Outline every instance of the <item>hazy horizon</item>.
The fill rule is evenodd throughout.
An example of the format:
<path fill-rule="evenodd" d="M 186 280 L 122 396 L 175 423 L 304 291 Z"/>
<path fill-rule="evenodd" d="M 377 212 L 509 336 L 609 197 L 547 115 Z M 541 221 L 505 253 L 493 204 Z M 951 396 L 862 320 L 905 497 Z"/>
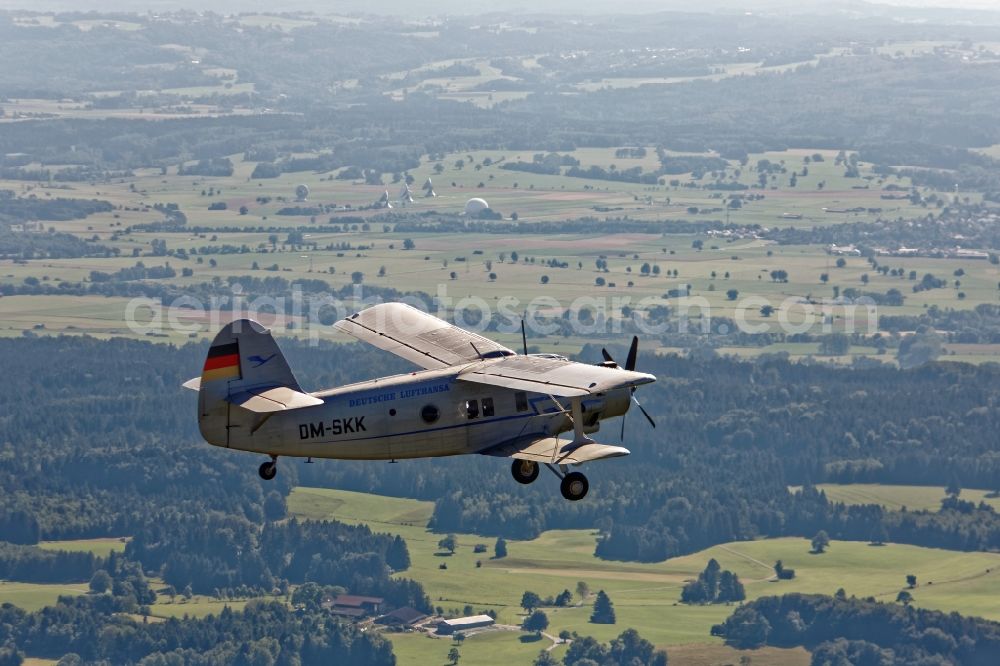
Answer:
<path fill-rule="evenodd" d="M 411 3 L 398 0 L 383 0 L 377 3 L 349 0 L 331 4 L 315 0 L 288 0 L 277 7 L 269 0 L 207 0 L 200 2 L 189 0 L 104 0 L 84 5 L 68 0 L 0 0 L 0 11 L 125 11 L 132 12 L 190 10 L 207 10 L 226 13 L 272 12 L 276 13 L 305 11 L 320 14 L 430 15 L 457 14 L 469 15 L 512 12 L 542 14 L 640 14 L 670 11 L 701 13 L 749 11 L 787 11 L 791 13 L 819 13 L 869 10 L 877 13 L 881 8 L 909 9 L 914 10 L 999 11 L 1000 3 L 995 0 L 958 0 L 952 3 L 941 0 L 842 0 L 832 3 L 819 1 L 795 2 L 788 0 L 711 0 L 692 10 L 689 3 L 678 0 L 641 0 L 625 5 L 613 2 L 579 3 L 574 0 L 546 0 L 528 3 L 523 0 L 446 0 L 434 4 L 432 10 L 419 10 Z"/>

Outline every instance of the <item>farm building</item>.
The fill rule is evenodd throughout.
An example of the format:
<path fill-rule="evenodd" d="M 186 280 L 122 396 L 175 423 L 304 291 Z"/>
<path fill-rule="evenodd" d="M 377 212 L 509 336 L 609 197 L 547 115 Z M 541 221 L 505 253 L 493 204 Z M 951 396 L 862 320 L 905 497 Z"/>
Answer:
<path fill-rule="evenodd" d="M 437 634 L 449 635 L 459 631 L 488 626 L 495 624 L 495 619 L 488 615 L 478 615 L 466 617 L 457 618 L 441 621 L 437 626 Z"/>
<path fill-rule="evenodd" d="M 338 595 L 331 600 L 323 604 L 331 613 L 351 617 L 358 617 L 378 614 L 384 601 L 382 598 L 356 595 Z"/>
<path fill-rule="evenodd" d="M 376 619 L 376 623 L 385 625 L 402 626 L 412 626 L 417 623 L 426 618 L 426 614 L 411 607 L 403 607 L 393 611 Z"/>

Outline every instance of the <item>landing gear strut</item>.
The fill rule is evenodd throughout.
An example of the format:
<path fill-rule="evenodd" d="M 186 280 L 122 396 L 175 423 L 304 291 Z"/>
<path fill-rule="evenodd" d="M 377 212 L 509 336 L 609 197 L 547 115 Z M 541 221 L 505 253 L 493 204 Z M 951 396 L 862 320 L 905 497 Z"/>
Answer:
<path fill-rule="evenodd" d="M 589 484 L 587 479 L 581 472 L 572 472 L 565 475 L 562 479 L 560 486 L 561 493 L 565 499 L 572 501 L 577 501 L 583 499 L 586 495 L 589 489 Z"/>
<path fill-rule="evenodd" d="M 277 456 L 272 456 L 271 462 L 266 462 L 261 464 L 258 471 L 260 477 L 265 480 L 271 480 L 276 476 L 277 470 Z"/>
<path fill-rule="evenodd" d="M 511 470 L 513 478 L 519 483 L 524 484 L 529 484 L 537 479 L 539 472 L 539 467 L 536 462 L 527 460 L 514 460 L 512 464 Z"/>

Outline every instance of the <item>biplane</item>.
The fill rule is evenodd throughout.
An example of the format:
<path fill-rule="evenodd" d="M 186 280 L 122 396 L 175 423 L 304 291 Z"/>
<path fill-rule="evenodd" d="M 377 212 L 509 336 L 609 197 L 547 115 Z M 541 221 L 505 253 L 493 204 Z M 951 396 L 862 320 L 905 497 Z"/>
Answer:
<path fill-rule="evenodd" d="M 569 467 L 630 454 L 623 446 L 598 443 L 589 437 L 605 419 L 624 417 L 634 402 L 655 428 L 655 423 L 635 397 L 636 387 L 655 381 L 655 376 L 635 371 L 638 339 L 633 338 L 624 366 L 619 366 L 605 349 L 603 362 L 595 365 L 571 361 L 558 355 L 526 353 L 519 354 L 493 341 L 403 303 L 383 303 L 363 310 L 333 324 L 340 331 L 416 364 L 420 370 L 309 393 L 301 388 L 270 332 L 252 319 L 239 319 L 223 327 L 211 344 L 200 376 L 184 383 L 184 387 L 198 391 L 198 418 L 201 435 L 211 445 L 268 455 L 258 472 L 266 481 L 276 477 L 278 457 L 392 461 L 469 454 L 510 458 L 514 480 L 525 485 L 536 481 L 542 464 L 559 476 L 561 493 L 567 500 L 582 500 L 590 487 L 585 475 Z"/>

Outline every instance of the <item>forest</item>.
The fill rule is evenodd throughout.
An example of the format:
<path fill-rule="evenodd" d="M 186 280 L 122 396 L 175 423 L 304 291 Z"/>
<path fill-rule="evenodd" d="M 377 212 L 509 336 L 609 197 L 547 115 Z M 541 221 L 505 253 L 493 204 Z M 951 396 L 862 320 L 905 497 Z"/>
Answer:
<path fill-rule="evenodd" d="M 812 666 L 832 666 L 838 664 L 869 664 L 876 666 L 959 664 L 970 666 L 986 666 L 995 663 L 1000 650 L 1000 624 L 972 617 L 914 608 L 905 604 L 879 602 L 840 595 L 835 596 L 787 594 L 759 598 L 740 607 L 723 624 L 712 627 L 713 634 L 722 636 L 731 644 L 745 648 L 764 645 L 787 646 L 804 645 L 812 649 Z"/>
<path fill-rule="evenodd" d="M 614 559 L 658 560 L 732 540 L 784 535 L 810 536 L 823 528 L 834 538 L 866 540 L 885 529 L 893 541 L 966 550 L 1000 547 L 1000 517 L 989 507 L 964 502 L 948 504 L 941 512 L 889 511 L 877 506 L 846 506 L 829 501 L 810 484 L 825 482 L 869 482 L 938 485 L 943 489 L 953 481 L 969 487 L 994 488 L 1000 483 L 1000 463 L 991 434 L 997 431 L 998 369 L 990 365 L 933 364 L 905 371 L 888 366 L 857 369 L 802 364 L 767 358 L 754 362 L 719 358 L 641 356 L 639 365 L 662 379 L 644 391 L 644 404 L 657 414 L 662 427 L 655 432 L 630 419 L 625 432 L 632 456 L 603 465 L 587 503 L 563 503 L 541 486 L 514 488 L 503 465 L 475 457 L 385 465 L 353 462 L 291 466 L 266 488 L 257 477 L 253 460 L 202 445 L 195 430 L 194 403 L 177 388 L 199 365 L 204 346 L 192 344 L 177 348 L 151 343 L 64 337 L 0 339 L 0 362 L 24 381 L 0 388 L 9 410 L 0 418 L 3 454 L 9 461 L 0 472 L 0 482 L 9 490 L 0 501 L 0 523 L 13 542 L 134 534 L 140 537 L 133 548 L 157 568 L 166 561 L 152 545 L 164 538 L 161 525 L 171 525 L 192 558 L 213 558 L 193 545 L 216 517 L 186 518 L 210 508 L 235 525 L 262 524 L 282 513 L 282 498 L 299 483 L 436 500 L 432 526 L 440 532 L 458 531 L 526 538 L 552 528 L 598 527 L 603 535 L 596 553 Z M 380 351 L 355 345 L 310 347 L 290 340 L 282 344 L 304 387 L 320 388 L 405 370 L 406 364 Z M 405 560 L 384 545 L 374 549 L 391 569 Z M 262 573 L 238 582 L 260 585 L 270 578 Z M 302 580 L 279 566 L 269 576 Z M 590 347 L 581 358 L 597 360 L 598 350 Z M 791 494 L 786 486 L 805 484 L 803 491 Z M 239 567 L 233 562 L 218 568 L 222 572 Z M 334 569 L 325 574 L 342 583 Z"/>
<path fill-rule="evenodd" d="M 396 663 L 390 642 L 374 632 L 364 632 L 354 625 L 336 620 L 326 613 L 294 611 L 281 602 L 250 602 L 242 613 L 227 609 L 202 619 L 172 618 L 162 622 L 148 623 L 114 613 L 113 597 L 62 597 L 58 604 L 30 614 L 7 603 L 0 607 L 0 645 L 13 645 L 34 656 L 62 659 L 65 664 L 97 663 L 208 666 L 270 664 L 275 666 L 312 665 L 339 663 L 391 666 Z"/>

